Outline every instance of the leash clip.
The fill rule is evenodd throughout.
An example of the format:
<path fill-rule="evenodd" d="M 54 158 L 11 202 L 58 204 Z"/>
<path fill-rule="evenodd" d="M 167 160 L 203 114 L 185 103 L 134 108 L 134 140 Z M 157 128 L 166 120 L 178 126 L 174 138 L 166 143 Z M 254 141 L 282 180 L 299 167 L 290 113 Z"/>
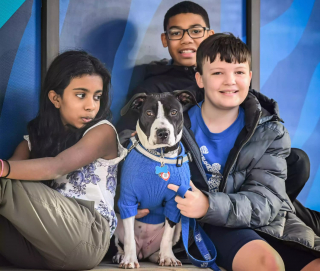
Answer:
<path fill-rule="evenodd" d="M 183 156 L 178 156 L 177 158 L 176 165 L 177 167 L 181 167 L 183 163 Z"/>

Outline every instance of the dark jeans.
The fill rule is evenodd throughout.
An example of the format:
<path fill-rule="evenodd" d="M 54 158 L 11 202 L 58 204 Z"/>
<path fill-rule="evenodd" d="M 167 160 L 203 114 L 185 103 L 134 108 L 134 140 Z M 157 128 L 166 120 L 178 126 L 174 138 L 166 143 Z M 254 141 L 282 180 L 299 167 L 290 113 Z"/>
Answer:
<path fill-rule="evenodd" d="M 307 225 L 320 237 L 320 213 L 316 211 L 310 209 L 303 206 L 296 198 L 303 188 L 306 182 L 308 181 L 310 173 L 310 162 L 308 157 L 306 153 L 300 149 L 292 148 L 291 153 L 287 160 L 288 173 L 286 183 L 286 189 L 287 193 L 293 204 L 296 209 L 296 213 L 299 218 Z"/>

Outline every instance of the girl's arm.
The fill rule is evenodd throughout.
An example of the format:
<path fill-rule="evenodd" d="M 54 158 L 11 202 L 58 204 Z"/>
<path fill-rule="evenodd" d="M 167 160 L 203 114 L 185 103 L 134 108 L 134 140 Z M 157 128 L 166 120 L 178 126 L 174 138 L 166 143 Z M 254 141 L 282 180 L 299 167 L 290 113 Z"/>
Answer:
<path fill-rule="evenodd" d="M 10 159 L 7 160 L 12 161 L 26 160 L 29 159 L 30 155 L 29 147 L 28 146 L 28 142 L 25 140 L 23 140 L 17 147 L 14 152 L 14 153 Z"/>
<path fill-rule="evenodd" d="M 63 151 L 55 157 L 42 158 L 38 159 L 32 159 L 21 161 L 10 161 L 11 170 L 8 178 L 14 179 L 38 181 L 55 179 L 91 163 L 99 158 L 112 159 L 117 157 L 117 138 L 114 129 L 108 125 L 100 125 L 92 129 L 73 146 Z M 8 166 L 5 162 L 3 176 L 7 174 L 8 170 Z"/>

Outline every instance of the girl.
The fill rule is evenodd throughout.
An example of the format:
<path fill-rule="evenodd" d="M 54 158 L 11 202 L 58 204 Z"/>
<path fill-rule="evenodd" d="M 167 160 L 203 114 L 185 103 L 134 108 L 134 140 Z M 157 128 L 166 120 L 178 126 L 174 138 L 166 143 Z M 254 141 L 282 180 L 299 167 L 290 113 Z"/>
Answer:
<path fill-rule="evenodd" d="M 116 131 L 107 119 L 111 117 L 109 96 L 110 74 L 99 60 L 83 51 L 68 51 L 58 56 L 52 63 L 47 73 L 41 93 L 39 114 L 28 125 L 28 134 L 18 146 L 9 161 L 0 159 L 0 245 L 0 254 L 13 264 L 20 267 L 36 269 L 76 270 L 94 268 L 101 261 L 108 249 L 111 237 L 118 222 L 113 209 L 116 180 L 117 165 L 126 154 L 126 150 L 120 145 Z M 50 188 L 39 181 L 50 180 Z"/>

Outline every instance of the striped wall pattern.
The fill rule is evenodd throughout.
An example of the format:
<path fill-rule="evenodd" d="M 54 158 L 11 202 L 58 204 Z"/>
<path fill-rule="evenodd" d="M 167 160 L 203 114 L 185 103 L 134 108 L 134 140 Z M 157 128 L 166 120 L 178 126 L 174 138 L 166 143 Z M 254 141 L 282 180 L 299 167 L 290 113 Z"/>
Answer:
<path fill-rule="evenodd" d="M 291 135 L 293 146 L 304 149 L 311 159 L 311 175 L 308 183 L 298 198 L 308 206 L 320 211 L 320 201 L 318 197 L 320 190 L 320 147 L 318 143 L 320 135 L 319 112 L 320 93 L 318 89 L 320 78 L 320 22 L 317 15 L 320 11 L 320 0 L 261 0 L 261 72 L 261 92 L 279 102 L 281 116 Z M 92 1 L 80 0 L 59 0 L 60 8 L 59 26 L 60 34 L 60 52 L 70 49 L 83 49 L 101 59 L 112 73 L 113 98 L 112 109 L 115 123 L 118 119 L 120 110 L 130 92 L 142 81 L 142 66 L 151 61 L 170 57 L 166 49 L 161 46 L 160 35 L 163 31 L 163 17 L 167 9 L 181 0 L 154 0 L 150 1 L 140 0 L 96 0 Z M 36 115 L 40 85 L 40 0 L 5 0 L 0 2 L 0 157 L 9 157 L 25 131 L 26 123 Z M 231 32 L 246 41 L 246 23 L 245 0 L 197 0 L 209 13 L 211 28 L 218 32 Z"/>
<path fill-rule="evenodd" d="M 297 198 L 307 206 L 320 211 L 320 105 L 320 0 L 285 0 L 281 1 L 271 0 L 261 0 L 261 21 L 260 44 L 261 48 L 260 55 L 261 67 L 260 71 L 261 79 L 261 92 L 278 101 L 281 115 L 290 134 L 293 147 L 302 148 L 308 155 L 311 162 L 311 173 L 310 178 L 304 189 Z"/>
<path fill-rule="evenodd" d="M 28 121 L 35 117 L 38 110 L 38 99 L 40 88 L 40 63 L 41 59 L 40 42 L 40 28 L 41 0 L 2 0 L 0 3 L 0 158 L 7 158 L 11 155 L 14 149 L 22 140 L 22 135 L 26 133 L 26 125 Z"/>

